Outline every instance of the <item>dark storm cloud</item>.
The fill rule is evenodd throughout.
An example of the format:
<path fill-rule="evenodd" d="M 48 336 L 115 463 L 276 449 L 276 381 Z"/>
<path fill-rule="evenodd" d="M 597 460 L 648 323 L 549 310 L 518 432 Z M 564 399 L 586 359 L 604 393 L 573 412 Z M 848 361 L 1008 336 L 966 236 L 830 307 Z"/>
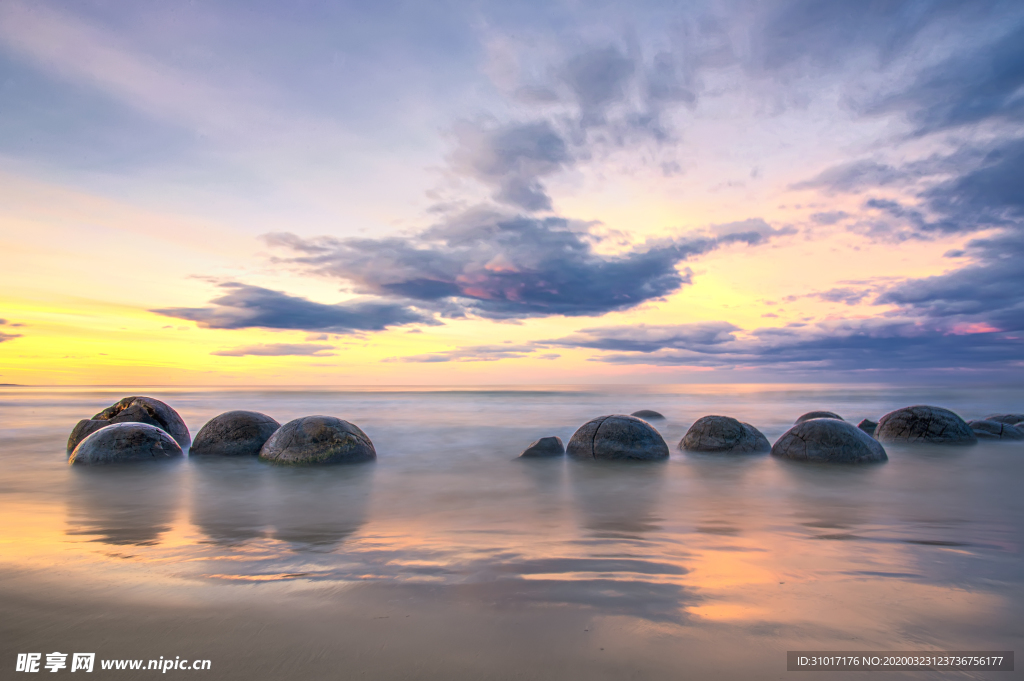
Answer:
<path fill-rule="evenodd" d="M 277 344 L 261 344 L 211 352 L 210 355 L 235 357 L 250 356 L 307 356 L 320 357 L 333 356 L 333 353 L 327 351 L 335 349 L 330 345 L 308 344 L 295 344 L 279 343 Z"/>
<path fill-rule="evenodd" d="M 587 230 L 589 226 L 554 217 L 541 219 L 476 210 L 450 219 L 419 234 L 406 238 L 367 239 L 322 237 L 306 240 L 290 234 L 272 234 L 265 237 L 270 245 L 287 247 L 300 254 L 280 261 L 304 266 L 314 273 L 348 281 L 361 293 L 417 300 L 448 316 L 466 312 L 493 319 L 508 319 L 558 315 L 600 315 L 611 311 L 630 309 L 646 301 L 669 295 L 690 282 L 691 272 L 677 269 L 680 263 L 730 243 L 759 244 L 779 233 L 761 220 L 751 220 L 711 229 L 702 237 L 650 240 L 624 253 L 610 256 L 596 252 L 595 245 L 601 241 Z"/>
<path fill-rule="evenodd" d="M 435 323 L 433 319 L 402 304 L 360 301 L 331 305 L 318 303 L 265 288 L 232 282 L 219 285 L 229 293 L 210 301 L 211 307 L 189 308 L 166 308 L 150 310 L 161 315 L 197 322 L 201 327 L 220 329 L 238 329 L 255 327 L 343 333 L 381 330 L 391 326 L 419 323 Z"/>
<path fill-rule="evenodd" d="M 951 369 L 1001 366 L 1020 361 L 1024 354 L 1024 341 L 1015 335 L 993 332 L 969 333 L 954 326 L 943 327 L 902 320 L 853 321 L 755 330 L 746 338 L 729 338 L 710 343 L 697 340 L 690 343 L 666 336 L 661 343 L 653 342 L 645 332 L 635 333 L 635 340 L 643 349 L 639 351 L 604 355 L 594 359 L 604 363 L 635 365 L 689 366 L 724 368 L 760 367 L 799 370 L 804 369 L 848 371 L 867 370 L 927 368 Z M 629 340 L 631 327 L 612 328 L 592 331 L 574 344 L 571 339 L 562 339 L 564 345 L 582 347 L 612 346 Z"/>
<path fill-rule="evenodd" d="M 495 188 L 493 199 L 528 211 L 551 210 L 551 200 L 540 181 L 542 177 L 555 173 L 571 160 L 566 143 L 548 121 L 516 124 L 490 129 L 473 126 L 463 126 L 459 133 L 459 146 L 452 158 L 454 170 Z"/>

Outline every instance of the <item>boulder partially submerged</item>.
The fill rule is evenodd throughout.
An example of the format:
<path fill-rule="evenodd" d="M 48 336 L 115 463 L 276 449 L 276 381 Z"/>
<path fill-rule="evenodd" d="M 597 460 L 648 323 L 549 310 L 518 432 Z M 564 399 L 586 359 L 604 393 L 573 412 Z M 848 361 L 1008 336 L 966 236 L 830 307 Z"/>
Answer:
<path fill-rule="evenodd" d="M 1024 429 L 1005 423 L 994 420 L 986 419 L 984 420 L 973 420 L 966 423 L 978 439 L 995 440 L 1024 440 Z"/>
<path fill-rule="evenodd" d="M 565 455 L 565 448 L 560 438 L 556 436 L 551 436 L 538 439 L 529 445 L 520 455 L 521 458 L 544 458 L 559 457 Z"/>
<path fill-rule="evenodd" d="M 771 449 L 771 456 L 800 461 L 830 463 L 870 463 L 887 461 L 887 455 L 881 444 L 858 428 L 844 421 L 831 418 L 818 418 L 809 420 L 796 424 L 780 437 Z"/>
<path fill-rule="evenodd" d="M 131 422 L 111 424 L 88 435 L 75 447 L 69 459 L 69 465 L 97 465 L 175 459 L 183 456 L 182 447 L 167 433 L 158 427 L 143 423 Z"/>
<path fill-rule="evenodd" d="M 1024 422 L 1024 413 L 1006 413 L 1002 414 L 995 414 L 989 415 L 984 418 L 985 421 L 996 421 L 1002 423 L 1013 425 Z"/>
<path fill-rule="evenodd" d="M 273 463 L 291 465 L 354 463 L 375 460 L 376 454 L 372 442 L 358 427 L 346 421 L 334 417 L 317 415 L 304 417 L 291 421 L 280 427 L 266 442 L 261 449 L 259 459 Z"/>
<path fill-rule="evenodd" d="M 828 418 L 840 420 L 845 420 L 840 416 L 834 412 L 826 411 L 811 411 L 800 416 L 794 423 L 798 424 L 808 420 L 820 418 Z"/>
<path fill-rule="evenodd" d="M 630 415 L 609 415 L 596 418 L 582 425 L 572 436 L 566 448 L 567 454 L 578 459 L 617 460 L 654 460 L 667 458 L 669 454 L 668 447 L 661 435 L 646 421 Z"/>
<path fill-rule="evenodd" d="M 757 429 L 749 424 L 728 416 L 710 415 L 699 419 L 693 424 L 679 443 L 679 448 L 686 451 L 710 453 L 735 454 L 767 452 L 772 448 L 766 437 Z"/>
<path fill-rule="evenodd" d="M 190 449 L 190 456 L 258 456 L 262 447 L 270 437 L 281 426 L 276 420 L 259 412 L 237 410 L 223 413 L 215 417 L 205 424 L 197 435 Z"/>
<path fill-rule="evenodd" d="M 875 430 L 877 427 L 878 423 L 869 419 L 864 419 L 856 425 L 857 427 L 870 436 L 874 437 Z"/>
<path fill-rule="evenodd" d="M 968 445 L 977 443 L 977 437 L 965 421 L 953 412 L 943 408 L 925 405 L 919 405 L 894 410 L 881 418 L 875 431 L 875 437 L 882 443 L 918 443 Z"/>
<path fill-rule="evenodd" d="M 161 429 L 172 437 L 182 449 L 188 448 L 191 442 L 188 428 L 177 412 L 165 403 L 152 397 L 140 396 L 126 397 L 95 415 L 90 419 L 84 419 L 75 426 L 70 435 L 67 446 L 68 452 L 73 451 L 84 438 L 100 429 L 116 423 L 142 423 L 151 425 Z"/>
<path fill-rule="evenodd" d="M 653 410 L 643 409 L 632 413 L 631 416 L 637 417 L 646 420 L 656 419 L 657 420 L 664 420 L 665 418 L 662 414 Z"/>

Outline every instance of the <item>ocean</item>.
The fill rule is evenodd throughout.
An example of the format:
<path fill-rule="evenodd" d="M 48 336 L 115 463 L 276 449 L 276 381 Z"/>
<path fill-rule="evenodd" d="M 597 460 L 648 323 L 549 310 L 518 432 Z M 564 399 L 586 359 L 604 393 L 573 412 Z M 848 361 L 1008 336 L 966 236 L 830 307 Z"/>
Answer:
<path fill-rule="evenodd" d="M 154 674 L 223 679 L 777 679 L 788 677 L 786 651 L 1013 651 L 1024 639 L 1024 442 L 983 442 L 971 447 L 887 446 L 888 463 L 860 466 L 803 465 L 758 454 L 728 457 L 682 453 L 677 444 L 697 417 L 723 413 L 755 425 L 773 442 L 805 411 L 828 409 L 855 423 L 913 403 L 943 406 L 970 420 L 994 412 L 1024 411 L 1024 389 L 814 385 L 661 385 L 361 388 L 0 388 L 0 665 L 15 678 L 19 655 L 93 653 L 97 678 L 154 678 Z M 261 411 L 283 423 L 312 413 L 335 416 L 359 425 L 372 440 L 379 458 L 371 464 L 292 469 L 239 458 L 85 468 L 67 466 L 66 440 L 76 422 L 133 393 L 157 397 L 179 411 L 194 437 L 207 419 L 234 408 Z M 516 459 L 533 440 L 555 434 L 565 441 L 591 417 L 654 409 L 668 418 L 652 422 L 671 448 L 669 461 L 627 464 Z M 942 671 L 927 678 L 1008 678 L 1005 672 Z M 874 671 L 875 679 L 922 678 L 922 671 Z M 797 679 L 833 678 L 838 672 L 804 671 Z M 195 660 L 209 661 L 209 669 L 181 669 Z M 103 661 L 121 661 L 127 668 L 101 669 Z"/>

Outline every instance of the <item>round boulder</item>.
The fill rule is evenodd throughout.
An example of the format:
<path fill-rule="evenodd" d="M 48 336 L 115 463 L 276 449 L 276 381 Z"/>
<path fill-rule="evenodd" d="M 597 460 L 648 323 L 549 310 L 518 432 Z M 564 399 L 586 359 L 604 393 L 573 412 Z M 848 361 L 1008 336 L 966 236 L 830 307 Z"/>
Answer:
<path fill-rule="evenodd" d="M 1024 422 L 1024 414 L 1018 413 L 1007 413 L 1005 414 L 993 414 L 985 417 L 984 421 L 996 421 L 1002 423 L 1013 425 L 1019 423 Z"/>
<path fill-rule="evenodd" d="M 372 442 L 358 427 L 346 421 L 334 417 L 317 415 L 304 417 L 288 422 L 271 435 L 260 450 L 259 458 L 268 462 L 287 465 L 354 463 L 377 459 Z"/>
<path fill-rule="evenodd" d="M 709 415 L 699 419 L 693 424 L 679 443 L 679 449 L 694 452 L 737 454 L 765 452 L 770 450 L 771 446 L 766 437 L 755 427 L 727 416 Z"/>
<path fill-rule="evenodd" d="M 546 458 L 563 456 L 565 452 L 565 448 L 560 438 L 556 436 L 550 436 L 541 438 L 530 445 L 521 453 L 520 458 Z"/>
<path fill-rule="evenodd" d="M 95 415 L 90 419 L 84 419 L 75 426 L 69 438 L 67 447 L 68 451 L 74 450 L 81 441 L 90 434 L 111 424 L 118 423 L 145 423 L 159 428 L 171 435 L 182 449 L 188 448 L 191 440 L 187 427 L 176 411 L 163 402 L 147 396 L 132 396 L 124 398 Z"/>
<path fill-rule="evenodd" d="M 798 424 L 813 419 L 824 418 L 828 418 L 840 420 L 844 420 L 840 415 L 827 411 L 812 411 L 802 415 L 793 423 Z"/>
<path fill-rule="evenodd" d="M 652 460 L 668 458 L 669 454 L 667 445 L 661 435 L 646 421 L 630 415 L 609 415 L 599 417 L 587 422 L 574 433 L 566 448 L 567 453 L 574 458 L 583 459 L 616 460 Z"/>
<path fill-rule="evenodd" d="M 978 439 L 995 440 L 1024 440 L 1024 430 L 1013 425 L 993 420 L 986 419 L 984 420 L 973 420 L 966 423 Z"/>
<path fill-rule="evenodd" d="M 874 437 L 874 433 L 878 423 L 869 419 L 864 419 L 856 425 L 857 427 L 870 436 Z"/>
<path fill-rule="evenodd" d="M 263 445 L 280 426 L 276 420 L 264 414 L 257 412 L 240 410 L 225 412 L 215 417 L 205 424 L 197 435 L 190 449 L 190 456 L 258 456 Z"/>
<path fill-rule="evenodd" d="M 69 464 L 78 465 L 88 465 L 109 464 L 171 459 L 184 456 L 180 445 L 167 433 L 158 427 L 147 424 L 132 422 L 111 424 L 88 435 L 75 447 L 69 459 Z"/>
<path fill-rule="evenodd" d="M 917 405 L 896 410 L 885 415 L 880 419 L 874 435 L 882 443 L 921 443 L 968 445 L 977 443 L 977 437 L 964 420 L 951 411 L 938 407 L 923 405 Z"/>
<path fill-rule="evenodd" d="M 644 409 L 632 413 L 631 416 L 637 417 L 645 420 L 658 419 L 663 420 L 666 418 L 658 412 L 653 410 Z"/>
<path fill-rule="evenodd" d="M 880 443 L 855 426 L 844 421 L 831 418 L 818 418 L 796 424 L 780 437 L 771 449 L 771 455 L 782 458 L 801 461 L 831 463 L 866 463 L 887 461 L 887 454 Z"/>

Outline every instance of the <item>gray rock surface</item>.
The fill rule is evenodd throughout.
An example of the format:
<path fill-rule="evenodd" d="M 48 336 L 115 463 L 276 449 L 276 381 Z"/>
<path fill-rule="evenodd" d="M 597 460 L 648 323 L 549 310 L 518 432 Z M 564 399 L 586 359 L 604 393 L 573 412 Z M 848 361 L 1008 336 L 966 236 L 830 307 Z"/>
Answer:
<path fill-rule="evenodd" d="M 958 444 L 969 445 L 977 442 L 977 438 L 966 422 L 953 412 L 939 407 L 923 405 L 917 405 L 896 410 L 885 415 L 880 419 L 874 435 L 882 443 L 909 443 Z"/>
<path fill-rule="evenodd" d="M 111 424 L 95 431 L 84 438 L 74 449 L 69 459 L 69 464 L 78 465 L 96 465 L 171 459 L 183 456 L 183 451 L 176 441 L 166 432 L 159 428 L 148 424 L 133 422 Z"/>
<path fill-rule="evenodd" d="M 542 437 L 528 446 L 521 454 L 521 458 L 542 458 L 559 457 L 565 455 L 565 448 L 560 438 L 556 436 Z"/>
<path fill-rule="evenodd" d="M 874 433 L 878 423 L 869 419 L 863 419 L 859 424 L 858 422 L 857 427 L 870 436 L 874 437 Z"/>
<path fill-rule="evenodd" d="M 820 418 L 829 418 L 833 419 L 844 420 L 840 415 L 827 411 L 812 411 L 802 415 L 793 423 L 798 424 L 808 420 Z"/>
<path fill-rule="evenodd" d="M 1024 422 L 1024 414 L 1018 413 L 1007 413 L 1005 414 L 995 414 L 989 415 L 984 418 L 985 421 L 995 421 L 1012 425 L 1019 423 Z"/>
<path fill-rule="evenodd" d="M 772 448 L 766 437 L 755 427 L 728 416 L 710 415 L 698 419 L 690 428 L 679 443 L 679 449 L 687 451 L 696 452 L 733 454 L 767 452 Z"/>
<path fill-rule="evenodd" d="M 566 448 L 567 453 L 574 458 L 608 460 L 652 460 L 668 458 L 669 454 L 667 445 L 661 435 L 646 421 L 630 415 L 609 415 L 596 418 L 582 425 L 572 436 Z"/>
<path fill-rule="evenodd" d="M 632 413 L 631 415 L 635 417 L 641 418 L 646 420 L 655 419 L 660 419 L 664 420 L 666 418 L 658 412 L 653 410 L 644 409 Z"/>
<path fill-rule="evenodd" d="M 291 465 L 349 463 L 361 462 L 377 459 L 372 442 L 357 426 L 335 417 L 316 415 L 293 420 L 280 427 L 266 442 L 260 451 L 259 458 L 272 463 Z"/>
<path fill-rule="evenodd" d="M 780 437 L 771 450 L 772 456 L 793 460 L 813 462 L 838 463 L 867 463 L 888 461 L 886 452 L 880 443 L 855 426 L 844 421 L 830 418 L 818 418 L 796 424 Z"/>
<path fill-rule="evenodd" d="M 148 424 L 160 428 L 173 437 L 182 449 L 188 448 L 191 442 L 190 435 L 186 425 L 176 411 L 163 402 L 147 396 L 131 396 L 122 399 L 89 419 L 82 420 L 74 427 L 68 441 L 67 450 L 72 451 L 88 435 L 111 424 L 131 422 Z"/>
<path fill-rule="evenodd" d="M 280 426 L 276 420 L 264 414 L 257 412 L 240 410 L 225 412 L 215 417 L 205 424 L 197 435 L 190 449 L 190 456 L 258 456 L 263 445 Z"/>
<path fill-rule="evenodd" d="M 1007 423 L 1003 423 L 998 421 L 985 419 L 986 420 L 972 420 L 967 423 L 978 439 L 1020 440 L 1024 440 L 1024 430 Z"/>

